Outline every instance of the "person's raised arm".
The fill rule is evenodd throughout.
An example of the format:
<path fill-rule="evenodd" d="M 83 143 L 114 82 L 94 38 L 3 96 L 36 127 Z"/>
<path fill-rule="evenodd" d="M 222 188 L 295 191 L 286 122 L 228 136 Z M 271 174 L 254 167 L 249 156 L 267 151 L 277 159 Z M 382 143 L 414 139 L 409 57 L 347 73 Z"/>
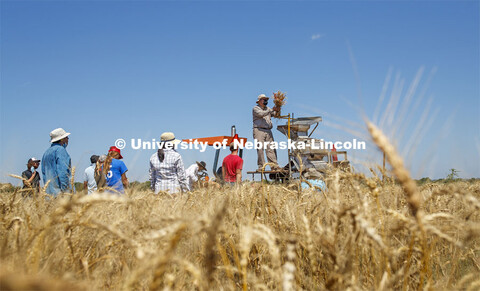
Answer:
<path fill-rule="evenodd" d="M 35 177 L 36 171 L 34 170 L 32 174 L 29 178 L 25 175 L 22 175 L 24 179 L 28 179 L 25 181 L 28 182 L 28 185 L 31 185 Z"/>
<path fill-rule="evenodd" d="M 33 180 L 34 176 L 33 174 L 29 177 L 27 176 L 26 171 L 22 173 L 22 178 L 26 180 L 24 180 L 24 185 L 28 186 L 26 187 L 31 187 L 31 183 Z"/>
<path fill-rule="evenodd" d="M 253 114 L 254 118 L 262 118 L 271 114 L 274 111 L 271 108 L 267 107 L 266 106 L 266 110 L 261 109 L 259 106 L 255 106 L 253 109 Z"/>

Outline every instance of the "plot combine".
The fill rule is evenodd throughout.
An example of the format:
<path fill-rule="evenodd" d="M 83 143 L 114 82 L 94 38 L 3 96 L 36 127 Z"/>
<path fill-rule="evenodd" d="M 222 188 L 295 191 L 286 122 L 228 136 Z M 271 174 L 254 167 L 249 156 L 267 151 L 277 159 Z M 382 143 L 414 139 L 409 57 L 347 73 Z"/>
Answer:
<path fill-rule="evenodd" d="M 286 119 L 286 124 L 278 125 L 277 129 L 296 145 L 294 149 L 293 147 L 286 149 L 289 163 L 279 170 L 261 171 L 251 171 L 246 173 L 252 175 L 253 181 L 257 174 L 261 175 L 261 180 L 266 179 L 268 174 L 270 179 L 285 181 L 299 177 L 301 173 L 311 168 L 315 169 L 321 173 L 325 173 L 330 168 L 340 168 L 348 171 L 350 167 L 346 151 L 336 151 L 335 147 L 331 147 L 322 140 L 311 137 L 314 132 L 322 120 L 321 116 L 311 117 L 306 117 L 294 118 L 292 113 L 284 116 L 278 116 L 275 118 Z M 315 125 L 311 132 L 310 128 Z"/>
<path fill-rule="evenodd" d="M 289 180 L 298 178 L 307 171 L 314 169 L 319 172 L 325 174 L 329 168 L 338 168 L 349 171 L 350 167 L 346 151 L 337 151 L 332 143 L 327 143 L 320 139 L 313 138 L 312 135 L 322 120 L 321 116 L 294 118 L 293 112 L 283 116 L 281 114 L 281 108 L 285 103 L 286 98 L 285 93 L 279 91 L 274 93 L 274 104 L 278 109 L 273 117 L 279 119 L 286 120 L 286 124 L 276 126 L 277 130 L 286 136 L 288 140 L 286 148 L 288 164 L 283 167 L 269 170 L 265 170 L 267 164 L 260 170 L 246 172 L 252 176 L 252 180 L 255 180 L 255 175 L 260 175 L 261 180 L 267 179 L 267 173 L 270 179 L 284 182 Z M 232 126 L 230 136 L 224 136 L 206 137 L 184 140 L 186 142 L 200 142 L 214 147 L 215 143 L 230 144 L 236 140 L 244 144 L 248 140 L 237 136 L 235 126 Z M 212 170 L 217 179 L 222 179 L 221 174 L 221 167 L 217 168 L 219 160 L 220 149 L 217 149 L 214 160 Z M 243 157 L 243 150 L 240 146 L 239 157 Z M 312 130 L 309 129 L 314 125 Z"/>
<path fill-rule="evenodd" d="M 249 171 L 246 173 L 252 176 L 252 180 L 255 181 L 255 175 L 260 175 L 261 180 L 267 179 L 267 174 L 269 179 L 283 182 L 299 178 L 300 174 L 310 169 L 314 169 L 321 173 L 325 173 L 330 168 L 338 168 L 349 171 L 350 167 L 346 151 L 337 151 L 334 147 L 330 148 L 322 139 L 312 138 L 312 135 L 322 120 L 321 116 L 293 118 L 293 114 L 289 114 L 285 116 L 278 116 L 279 119 L 286 119 L 286 124 L 276 126 L 277 130 L 286 136 L 296 146 L 285 150 L 289 161 L 285 166 L 277 170 Z M 236 133 L 235 126 L 232 126 L 230 136 L 225 136 L 205 137 L 190 139 L 184 139 L 183 141 L 188 143 L 197 142 L 206 144 L 212 146 L 216 143 L 222 143 L 229 144 L 236 140 L 244 144 L 248 139 L 244 137 L 239 137 Z M 221 180 L 221 162 L 219 168 L 220 149 L 216 149 L 212 170 L 216 178 Z M 243 150 L 239 149 L 239 156 L 243 157 Z M 313 130 L 309 129 L 314 125 Z"/>

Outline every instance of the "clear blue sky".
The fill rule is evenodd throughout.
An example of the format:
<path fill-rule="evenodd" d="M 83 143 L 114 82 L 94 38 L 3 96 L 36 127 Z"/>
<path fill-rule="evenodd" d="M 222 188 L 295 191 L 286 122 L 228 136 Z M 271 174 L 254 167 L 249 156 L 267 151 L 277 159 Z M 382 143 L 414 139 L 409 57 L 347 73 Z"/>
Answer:
<path fill-rule="evenodd" d="M 372 119 L 389 69 L 393 74 L 386 93 L 389 98 L 397 74 L 404 80 L 403 97 L 419 69 L 425 68 L 412 103 L 419 102 L 419 107 L 407 106 L 407 114 L 395 116 L 393 124 L 384 126 L 383 130 L 390 135 L 401 126 L 404 130 L 392 138 L 408 159 L 407 164 L 416 178 L 428 176 L 435 178 L 445 177 L 451 167 L 459 170 L 461 177 L 480 177 L 479 1 L 398 1 L 390 2 L 368 1 L 352 2 L 234 1 L 230 2 L 208 1 L 193 2 L 159 1 L 1 1 L 1 26 L 0 181 L 14 181 L 6 174 L 23 172 L 28 157 L 41 157 L 49 145 L 49 131 L 60 126 L 72 133 L 68 148 L 79 182 L 92 154 L 104 154 L 117 138 L 159 139 L 161 132 L 172 131 L 180 138 L 188 138 L 229 134 L 231 125 L 236 125 L 239 135 L 252 139 L 251 110 L 259 93 L 270 95 L 277 90 L 287 92 L 287 104 L 282 111 L 301 116 L 322 115 L 325 121 L 317 130 L 316 136 L 331 140 L 352 140 L 350 133 L 330 127 L 332 123 L 351 129 L 364 128 L 362 114 Z M 148 175 L 148 161 L 153 151 L 138 151 L 128 148 L 122 151 L 130 180 L 146 181 Z M 363 137 L 368 143 L 368 151 L 350 151 L 349 155 L 359 170 L 364 162 L 381 162 L 380 156 L 363 129 Z M 429 117 L 435 117 L 416 148 L 404 148 L 415 129 L 423 129 L 422 114 L 430 97 L 432 101 Z M 210 171 L 214 155 L 213 149 L 203 153 L 181 150 L 186 166 L 197 160 L 205 160 Z M 246 151 L 244 173 L 256 168 L 256 151 Z M 279 151 L 279 160 L 286 163 L 286 151 Z M 274 132 L 277 141 L 286 140 L 279 132 Z M 383 113 L 387 107 L 388 99 L 381 104 Z"/>

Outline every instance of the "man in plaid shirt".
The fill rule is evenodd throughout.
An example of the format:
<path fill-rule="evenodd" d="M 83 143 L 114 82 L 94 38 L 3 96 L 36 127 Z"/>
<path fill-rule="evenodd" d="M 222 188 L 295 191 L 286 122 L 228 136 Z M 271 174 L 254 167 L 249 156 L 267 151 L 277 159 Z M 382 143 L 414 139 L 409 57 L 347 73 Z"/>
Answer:
<path fill-rule="evenodd" d="M 181 191 L 185 192 L 188 191 L 187 179 L 186 178 L 183 161 L 180 154 L 173 149 L 173 145 L 180 143 L 180 140 L 175 139 L 174 133 L 167 132 L 161 135 L 162 148 L 158 150 L 158 152 L 152 155 L 150 159 L 150 181 L 152 190 L 157 194 L 161 191 L 167 191 L 171 194 Z"/>

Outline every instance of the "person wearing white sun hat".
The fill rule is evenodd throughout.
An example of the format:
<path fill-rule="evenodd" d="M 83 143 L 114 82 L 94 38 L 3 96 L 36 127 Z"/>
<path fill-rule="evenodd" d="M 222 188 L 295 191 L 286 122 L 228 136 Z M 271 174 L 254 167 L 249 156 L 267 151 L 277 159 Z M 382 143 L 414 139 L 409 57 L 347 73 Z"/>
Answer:
<path fill-rule="evenodd" d="M 51 146 L 44 154 L 42 160 L 42 174 L 44 183 L 49 185 L 46 189 L 46 193 L 56 196 L 60 193 L 69 191 L 73 185 L 70 185 L 71 175 L 71 160 L 70 156 L 66 150 L 68 143 L 70 133 L 66 132 L 63 128 L 57 128 L 50 132 L 50 140 Z"/>
<path fill-rule="evenodd" d="M 184 192 L 188 191 L 187 179 L 185 173 L 184 164 L 181 155 L 173 149 L 182 141 L 175 138 L 175 135 L 171 132 L 166 132 L 161 135 L 161 141 L 159 150 L 150 157 L 150 168 L 149 172 L 150 176 L 151 188 L 157 195 L 161 191 L 168 191 L 171 195 L 180 191 Z"/>

